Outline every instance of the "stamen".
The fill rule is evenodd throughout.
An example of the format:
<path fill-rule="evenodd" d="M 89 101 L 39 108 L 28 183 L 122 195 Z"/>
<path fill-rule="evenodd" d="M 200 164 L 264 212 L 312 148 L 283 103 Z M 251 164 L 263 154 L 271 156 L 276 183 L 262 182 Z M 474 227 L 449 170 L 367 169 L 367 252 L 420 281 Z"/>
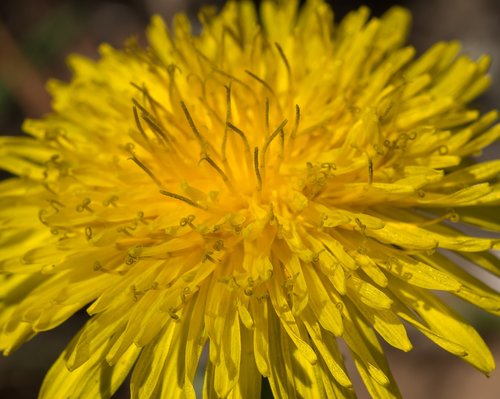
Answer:
<path fill-rule="evenodd" d="M 91 208 L 89 206 L 91 202 L 92 201 L 88 198 L 86 198 L 82 201 L 83 202 L 75 207 L 76 211 L 80 213 L 86 210 L 90 212 L 93 212 Z"/>
<path fill-rule="evenodd" d="M 289 62 L 282 48 L 279 44 L 280 43 L 275 42 L 275 47 L 276 47 L 283 62 L 287 70 L 287 73 L 289 85 L 293 82 L 292 76 L 291 69 Z"/>
<path fill-rule="evenodd" d="M 266 141 L 263 147 L 262 153 L 261 156 L 261 167 L 264 168 L 265 166 L 265 156 L 268 148 L 271 143 L 276 136 L 281 132 L 288 121 L 289 120 L 285 119 L 283 121 L 275 130 Z"/>
<path fill-rule="evenodd" d="M 239 48 L 243 48 L 242 37 L 239 37 L 232 27 L 225 24 L 223 26 L 223 41 L 224 39 L 226 34 L 230 36 L 233 40 L 235 42 L 241 47 Z"/>
<path fill-rule="evenodd" d="M 160 193 L 164 195 L 184 202 L 192 206 L 203 210 L 207 210 L 207 208 L 203 206 L 184 196 L 166 191 L 164 190 L 160 190 Z"/>
<path fill-rule="evenodd" d="M 250 148 L 249 143 L 245 134 L 243 131 L 231 123 L 229 122 L 225 125 L 227 125 L 227 127 L 239 135 L 242 139 L 244 143 L 245 147 L 245 151 L 249 154 L 250 152 Z"/>
<path fill-rule="evenodd" d="M 134 104 L 133 109 L 134 117 L 136 125 L 138 128 L 141 134 L 147 143 L 148 142 L 149 142 L 148 138 L 143 128 L 138 115 L 137 108 Z"/>
<path fill-rule="evenodd" d="M 137 290 L 137 289 L 135 285 L 132 285 L 130 288 L 131 294 L 132 292 L 134 302 L 137 302 L 140 297 L 141 295 L 142 297 L 143 292 Z"/>
<path fill-rule="evenodd" d="M 132 97 L 132 101 L 135 107 L 141 110 L 142 114 L 141 117 L 148 125 L 158 139 L 166 145 L 169 145 L 170 140 L 166 131 L 155 119 L 153 115 L 136 100 Z M 149 141 L 149 140 L 143 129 L 139 119 L 138 114 L 136 110 L 134 110 L 134 116 L 136 119 L 136 123 L 138 127 L 145 138 Z"/>
<path fill-rule="evenodd" d="M 170 318 L 176 321 L 180 319 L 180 316 L 176 313 L 181 309 L 178 307 L 171 307 L 173 308 L 169 308 L 168 311 Z"/>
<path fill-rule="evenodd" d="M 141 161 L 137 158 L 135 154 L 132 154 L 132 155 L 129 159 L 135 162 L 158 186 L 161 186 L 161 182 L 157 179 L 153 172 Z"/>
<path fill-rule="evenodd" d="M 447 146 L 445 145 L 441 145 L 438 150 L 440 155 L 444 155 L 448 154 L 449 151 Z"/>
<path fill-rule="evenodd" d="M 185 227 L 186 225 L 190 226 L 193 230 L 196 230 L 196 226 L 192 223 L 195 219 L 196 218 L 195 215 L 188 215 L 187 217 L 183 217 L 180 221 L 179 224 L 181 227 Z"/>
<path fill-rule="evenodd" d="M 377 144 L 374 144 L 373 147 L 377 155 L 382 156 L 386 155 L 385 154 L 385 152 L 382 147 Z"/>
<path fill-rule="evenodd" d="M 129 230 L 135 230 L 135 228 L 132 228 L 128 226 L 121 226 L 116 229 L 117 232 L 122 233 L 130 237 L 134 236 L 132 234 Z"/>
<path fill-rule="evenodd" d="M 275 207 L 273 203 L 271 202 L 269 205 L 269 209 L 268 216 L 269 222 L 277 222 L 275 213 L 274 211 Z"/>
<path fill-rule="evenodd" d="M 232 81 L 228 86 L 224 86 L 226 90 L 226 123 L 224 127 L 224 133 L 222 142 L 221 147 L 221 157 L 223 162 L 225 163 L 226 161 L 226 155 L 227 135 L 227 131 L 229 127 L 228 124 L 230 121 L 232 117 L 231 104 L 231 97 Z"/>
<path fill-rule="evenodd" d="M 184 113 L 193 132 L 198 141 L 199 141 L 202 152 L 203 154 L 204 152 L 205 154 L 207 145 L 206 141 L 197 128 L 184 102 L 182 100 L 180 103 Z"/>
<path fill-rule="evenodd" d="M 103 205 L 107 207 L 111 205 L 111 206 L 116 207 L 116 201 L 120 200 L 119 199 L 119 197 L 115 195 L 113 195 L 107 199 L 103 201 Z"/>
<path fill-rule="evenodd" d="M 279 132 L 280 140 L 280 150 L 278 156 L 280 160 L 283 160 L 284 156 L 284 142 L 285 144 L 284 130 L 282 129 L 281 128 Z"/>
<path fill-rule="evenodd" d="M 146 225 L 150 224 L 148 222 L 145 218 L 144 212 L 142 211 L 138 211 L 137 214 L 135 221 L 136 224 L 140 222 L 141 223 L 145 225 Z"/>
<path fill-rule="evenodd" d="M 131 99 L 133 104 L 136 108 L 140 109 L 142 113 L 146 115 L 149 114 L 148 110 L 143 106 L 134 98 Z"/>
<path fill-rule="evenodd" d="M 208 162 L 210 166 L 214 169 L 215 169 L 217 173 L 221 176 L 224 182 L 228 187 L 229 189 L 233 190 L 233 187 L 228 177 L 220 167 L 207 155 L 203 156 L 199 162 L 204 161 Z"/>
<path fill-rule="evenodd" d="M 38 213 L 38 217 L 40 222 L 46 226 L 48 227 L 49 225 L 47 220 L 45 220 L 45 216 L 47 215 L 48 211 L 45 209 L 40 209 Z"/>
<path fill-rule="evenodd" d="M 126 265 L 130 266 L 134 264 L 138 261 L 138 258 L 133 256 L 129 253 L 126 257 L 125 262 Z"/>
<path fill-rule="evenodd" d="M 125 151 L 130 152 L 128 153 L 133 153 L 134 149 L 135 149 L 135 145 L 134 144 L 129 142 L 130 143 L 126 143 L 124 146 Z"/>
<path fill-rule="evenodd" d="M 187 286 L 182 289 L 181 298 L 181 300 L 183 304 L 187 303 L 190 297 L 191 298 L 198 290 L 199 292 L 199 287 L 197 286 L 194 287 L 194 289 L 192 289 L 188 286 Z"/>
<path fill-rule="evenodd" d="M 85 229 L 85 233 L 87 240 L 91 240 L 93 235 L 92 228 L 90 226 L 86 226 Z"/>
<path fill-rule="evenodd" d="M 366 234 L 366 225 L 362 223 L 360 219 L 356 217 L 355 220 L 356 223 L 362 235 L 365 236 Z"/>
<path fill-rule="evenodd" d="M 394 143 L 394 147 L 397 149 L 402 149 L 400 150 L 405 151 L 407 147 L 408 137 L 409 136 L 405 133 L 401 133 L 403 134 L 400 134 Z"/>
<path fill-rule="evenodd" d="M 51 201 L 50 199 L 50 204 L 53 209 L 57 212 L 59 212 L 60 208 L 64 208 L 66 206 L 60 202 L 56 200 L 52 199 Z"/>
<path fill-rule="evenodd" d="M 213 252 L 207 252 L 203 257 L 202 263 L 206 263 L 204 262 L 209 261 L 215 264 L 221 263 L 219 261 L 215 259 L 211 256 Z"/>
<path fill-rule="evenodd" d="M 446 220 L 448 220 L 454 223 L 457 223 L 460 219 L 459 215 L 457 214 L 455 210 L 451 209 L 446 213 L 438 217 L 431 219 L 425 221 L 418 224 L 420 226 L 426 226 L 438 224 Z"/>
<path fill-rule="evenodd" d="M 373 164 L 372 159 L 368 157 L 368 184 L 371 186 L 373 182 Z"/>
<path fill-rule="evenodd" d="M 42 185 L 48 192 L 52 194 L 57 195 L 57 193 L 47 184 L 49 183 L 43 183 Z"/>
<path fill-rule="evenodd" d="M 214 66 L 212 65 L 213 69 L 214 67 L 213 72 L 217 73 L 239 84 L 250 92 L 256 97 L 252 87 L 251 87 L 241 80 L 230 74 L 222 70 L 218 69 Z"/>
<path fill-rule="evenodd" d="M 176 70 L 180 73 L 182 74 L 183 73 L 181 68 L 178 65 L 171 63 L 167 66 L 167 71 L 170 77 L 171 75 L 171 78 L 174 74 Z"/>
<path fill-rule="evenodd" d="M 133 82 L 130 82 L 130 84 L 141 92 L 148 101 L 154 114 L 158 118 L 157 106 L 163 109 L 164 110 L 163 106 L 158 101 L 153 98 L 149 92 L 149 90 L 143 85 L 142 87 Z"/>
<path fill-rule="evenodd" d="M 332 170 L 336 170 L 336 164 L 332 162 L 325 162 L 321 164 L 321 168 L 323 168 L 327 169 L 328 174 L 330 174 Z"/>
<path fill-rule="evenodd" d="M 293 147 L 295 140 L 296 135 L 300 124 L 301 116 L 301 112 L 300 108 L 298 104 L 296 104 L 295 107 L 295 123 L 293 129 L 291 133 L 289 142 L 288 146 L 289 150 L 289 154 L 293 149 Z"/>
<path fill-rule="evenodd" d="M 220 251 L 224 249 L 224 241 L 220 239 L 213 244 L 214 251 Z"/>
<path fill-rule="evenodd" d="M 266 133 L 269 134 L 270 124 L 270 104 L 269 99 L 270 98 L 266 97 L 265 106 L 265 119 L 266 129 Z"/>
<path fill-rule="evenodd" d="M 254 150 L 254 168 L 256 177 L 257 179 L 259 192 L 260 191 L 262 190 L 262 179 L 260 174 L 259 165 L 259 152 L 258 147 L 255 147 Z"/>
<path fill-rule="evenodd" d="M 44 167 L 43 176 L 44 180 L 48 179 L 50 175 L 52 170 L 57 171 L 61 177 L 68 175 L 68 167 L 67 165 L 59 154 L 53 154 L 48 161 L 44 162 Z"/>
<path fill-rule="evenodd" d="M 460 217 L 458 213 L 454 212 L 456 211 L 452 209 L 452 210 L 449 211 L 447 215 L 449 220 L 454 223 L 456 223 L 460 221 Z"/>
<path fill-rule="evenodd" d="M 153 132 L 160 141 L 161 142 L 166 145 L 170 145 L 170 139 L 166 130 L 149 115 L 147 114 L 143 114 L 145 115 L 142 115 L 143 120 L 145 121 Z"/>
<path fill-rule="evenodd" d="M 61 148 L 70 148 L 74 147 L 74 143 L 67 139 L 66 128 L 57 127 L 55 128 L 48 129 L 45 131 L 44 140 L 51 142 L 57 146 Z"/>
<path fill-rule="evenodd" d="M 250 71 L 249 70 L 245 70 L 245 74 L 246 73 L 253 78 L 263 85 L 273 96 L 274 98 L 275 96 L 275 95 L 274 91 L 270 85 L 265 81 L 261 78 L 256 75 Z"/>
<path fill-rule="evenodd" d="M 169 145 L 171 140 L 170 140 L 168 132 L 158 123 L 150 116 L 148 115 L 143 115 L 142 117 L 143 119 L 148 125 L 153 132 L 160 140 L 162 142 L 167 145 Z"/>

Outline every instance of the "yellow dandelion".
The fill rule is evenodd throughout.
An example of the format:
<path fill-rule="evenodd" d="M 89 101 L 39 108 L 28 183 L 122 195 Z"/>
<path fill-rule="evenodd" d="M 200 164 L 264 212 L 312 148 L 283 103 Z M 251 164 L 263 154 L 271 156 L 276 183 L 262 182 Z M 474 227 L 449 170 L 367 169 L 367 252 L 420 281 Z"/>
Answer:
<path fill-rule="evenodd" d="M 147 31 L 149 46 L 146 50 L 131 41 L 122 51 L 103 44 L 99 62 L 72 55 L 69 61 L 75 77 L 70 83 L 51 81 L 48 87 L 53 96 L 53 112 L 40 120 L 27 120 L 23 128 L 31 137 L 0 139 L 0 166 L 16 175 L 0 184 L 0 329 L 0 349 L 7 355 L 39 332 L 55 328 L 84 306 L 91 317 L 48 372 L 39 398 L 109 398 L 130 372 L 131 398 L 195 398 L 193 380 L 204 346 L 210 351 L 204 386 L 206 398 L 260 398 L 262 376 L 268 379 L 275 398 L 351 398 L 356 396 L 337 343 L 344 341 L 370 394 L 375 398 L 401 397 L 383 354 L 380 339 L 405 352 L 413 348 L 405 327 L 415 328 L 438 345 L 487 374 L 494 370 L 494 361 L 482 338 L 433 292 L 446 291 L 496 315 L 500 314 L 500 295 L 455 264 L 457 257 L 500 276 L 499 262 L 492 251 L 500 247 L 499 239 L 483 237 L 499 230 L 500 160 L 475 163 L 470 158 L 499 137 L 496 111 L 481 115 L 466 105 L 488 87 L 488 56 L 475 61 L 460 55 L 458 42 L 439 43 L 417 58 L 413 48 L 403 46 L 411 16 L 398 6 L 377 19 L 362 7 L 334 26 L 331 8 L 322 0 L 310 0 L 299 10 L 298 1 L 263 1 L 258 13 L 251 1 L 231 1 L 218 13 L 210 7 L 200 11 L 201 34 L 194 34 L 186 15 L 176 15 L 171 30 L 156 16 Z M 477 236 L 469 234 L 464 224 L 474 225 Z"/>

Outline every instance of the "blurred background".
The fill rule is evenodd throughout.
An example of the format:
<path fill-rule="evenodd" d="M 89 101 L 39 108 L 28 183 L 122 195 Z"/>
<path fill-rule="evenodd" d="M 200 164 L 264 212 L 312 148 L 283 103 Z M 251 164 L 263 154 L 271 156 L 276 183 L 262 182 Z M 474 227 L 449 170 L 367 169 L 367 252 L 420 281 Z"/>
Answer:
<path fill-rule="evenodd" d="M 144 43 L 144 29 L 152 13 L 159 13 L 169 22 L 174 12 L 185 11 L 195 20 L 198 8 L 204 4 L 223 4 L 221 0 L 133 0 L 121 1 L 99 0 L 0 0 L 0 135 L 21 135 L 21 124 L 25 117 L 40 117 L 50 110 L 50 99 L 44 87 L 48 78 L 71 79 L 65 63 L 66 55 L 77 52 L 96 59 L 98 45 L 104 41 L 120 48 L 127 38 L 134 36 Z M 462 42 L 464 52 L 473 57 L 486 53 L 494 57 L 490 72 L 493 78 L 493 87 L 473 105 L 484 111 L 500 107 L 500 2 L 493 0 L 419 0 L 393 1 L 373 0 L 369 1 L 331 0 L 337 20 L 351 10 L 364 4 L 369 6 L 375 15 L 380 15 L 392 5 L 397 4 L 407 7 L 413 12 L 414 22 L 409 41 L 420 53 L 437 41 L 457 39 Z M 416 333 L 410 336 L 416 349 L 404 354 L 390 348 L 387 351 L 392 370 L 405 399 L 437 398 L 442 399 L 498 399 L 500 395 L 500 371 L 487 378 L 463 362 L 441 350 Z M 35 398 L 44 375 L 75 332 L 84 324 L 86 317 L 82 311 L 53 332 L 41 334 L 8 358 L 0 358 L 0 398 L 11 399 Z M 495 358 L 500 364 L 500 324 L 498 320 L 461 302 L 456 303 L 464 317 L 477 327 L 491 348 Z M 483 158 L 497 158 L 500 146 L 496 145 L 484 152 Z M 357 377 L 357 390 L 360 399 L 368 398 Z M 128 398 L 128 388 L 124 387 L 116 394 L 115 398 Z M 269 397 L 269 390 L 264 390 L 263 397 Z"/>

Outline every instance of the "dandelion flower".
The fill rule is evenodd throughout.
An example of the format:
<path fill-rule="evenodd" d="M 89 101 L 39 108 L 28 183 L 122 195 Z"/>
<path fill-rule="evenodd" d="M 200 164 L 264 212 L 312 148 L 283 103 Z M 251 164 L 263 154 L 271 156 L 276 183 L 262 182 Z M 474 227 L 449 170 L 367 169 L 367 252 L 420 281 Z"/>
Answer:
<path fill-rule="evenodd" d="M 480 335 L 434 293 L 446 291 L 496 315 L 500 314 L 500 295 L 454 263 L 468 260 L 498 277 L 500 269 L 492 251 L 500 246 L 498 239 L 486 238 L 499 230 L 499 160 L 477 163 L 471 158 L 500 136 L 496 111 L 481 115 L 466 105 L 488 87 L 488 56 L 473 60 L 459 54 L 459 43 L 442 41 L 417 58 L 414 48 L 403 46 L 411 17 L 405 9 L 395 7 L 379 18 L 369 18 L 369 9 L 361 8 L 334 25 L 332 10 L 322 0 L 310 0 L 300 9 L 297 1 L 264 1 L 258 11 L 250 1 L 231 1 L 219 12 L 209 7 L 200 11 L 201 33 L 195 35 L 185 14 L 175 16 L 171 30 L 156 16 L 147 30 L 149 45 L 145 50 L 131 40 L 122 51 L 103 44 L 98 62 L 74 55 L 68 60 L 75 77 L 69 83 L 51 81 L 48 86 L 53 98 L 53 112 L 42 119 L 25 121 L 24 129 L 30 137 L 0 139 L 0 166 L 17 176 L 0 183 L 1 350 L 7 355 L 39 332 L 54 329 L 83 307 L 91 317 L 48 372 L 40 392 L 40 398 L 110 397 L 130 373 L 131 398 L 195 398 L 193 380 L 204 346 L 210 352 L 204 386 L 205 397 L 259 398 L 262 375 L 268 379 L 275 398 L 353 398 L 355 394 L 337 342 L 344 341 L 367 388 L 374 398 L 401 397 L 383 354 L 381 340 L 405 352 L 413 348 L 406 331 L 411 327 L 488 375 L 495 363 Z"/>

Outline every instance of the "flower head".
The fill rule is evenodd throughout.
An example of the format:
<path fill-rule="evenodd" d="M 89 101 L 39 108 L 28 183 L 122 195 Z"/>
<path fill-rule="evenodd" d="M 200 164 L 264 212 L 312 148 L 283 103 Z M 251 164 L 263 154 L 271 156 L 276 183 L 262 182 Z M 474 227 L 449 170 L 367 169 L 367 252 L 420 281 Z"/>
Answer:
<path fill-rule="evenodd" d="M 84 306 L 91 317 L 48 372 L 40 397 L 110 397 L 130 372 L 132 398 L 194 397 L 193 380 L 203 348 L 208 344 L 209 356 L 204 388 L 207 397 L 259 398 L 261 376 L 268 378 L 275 397 L 354 397 L 354 391 L 336 341 L 344 340 L 372 397 L 400 397 L 379 342 L 380 338 L 404 352 L 413 348 L 405 328 L 414 327 L 437 344 L 487 374 L 494 369 L 494 360 L 479 335 L 431 291 L 447 291 L 494 314 L 500 314 L 500 295 L 455 264 L 457 256 L 499 276 L 500 268 L 491 250 L 499 247 L 499 239 L 479 238 L 461 228 L 466 224 L 477 226 L 475 232 L 499 230 L 500 222 L 492 212 L 500 201 L 499 160 L 473 164 L 471 157 L 500 136 L 496 111 L 482 115 L 466 106 L 489 85 L 487 56 L 475 61 L 460 55 L 458 43 L 439 43 L 417 59 L 414 48 L 403 46 L 410 18 L 406 10 L 394 7 L 378 20 L 362 7 L 334 26 L 331 9 L 322 0 L 310 0 L 299 10 L 298 1 L 263 1 L 259 13 L 250 1 L 231 1 L 218 13 L 209 7 L 200 12 L 201 34 L 193 34 L 186 15 L 176 15 L 171 30 L 156 16 L 147 31 L 149 46 L 146 50 L 132 41 L 121 51 L 103 44 L 99 62 L 72 55 L 69 61 L 75 76 L 70 83 L 49 82 L 54 112 L 40 120 L 27 120 L 23 128 L 32 137 L 0 139 L 0 166 L 18 176 L 0 184 L 0 293 L 0 347 L 6 355 L 39 332 L 53 329 Z"/>

